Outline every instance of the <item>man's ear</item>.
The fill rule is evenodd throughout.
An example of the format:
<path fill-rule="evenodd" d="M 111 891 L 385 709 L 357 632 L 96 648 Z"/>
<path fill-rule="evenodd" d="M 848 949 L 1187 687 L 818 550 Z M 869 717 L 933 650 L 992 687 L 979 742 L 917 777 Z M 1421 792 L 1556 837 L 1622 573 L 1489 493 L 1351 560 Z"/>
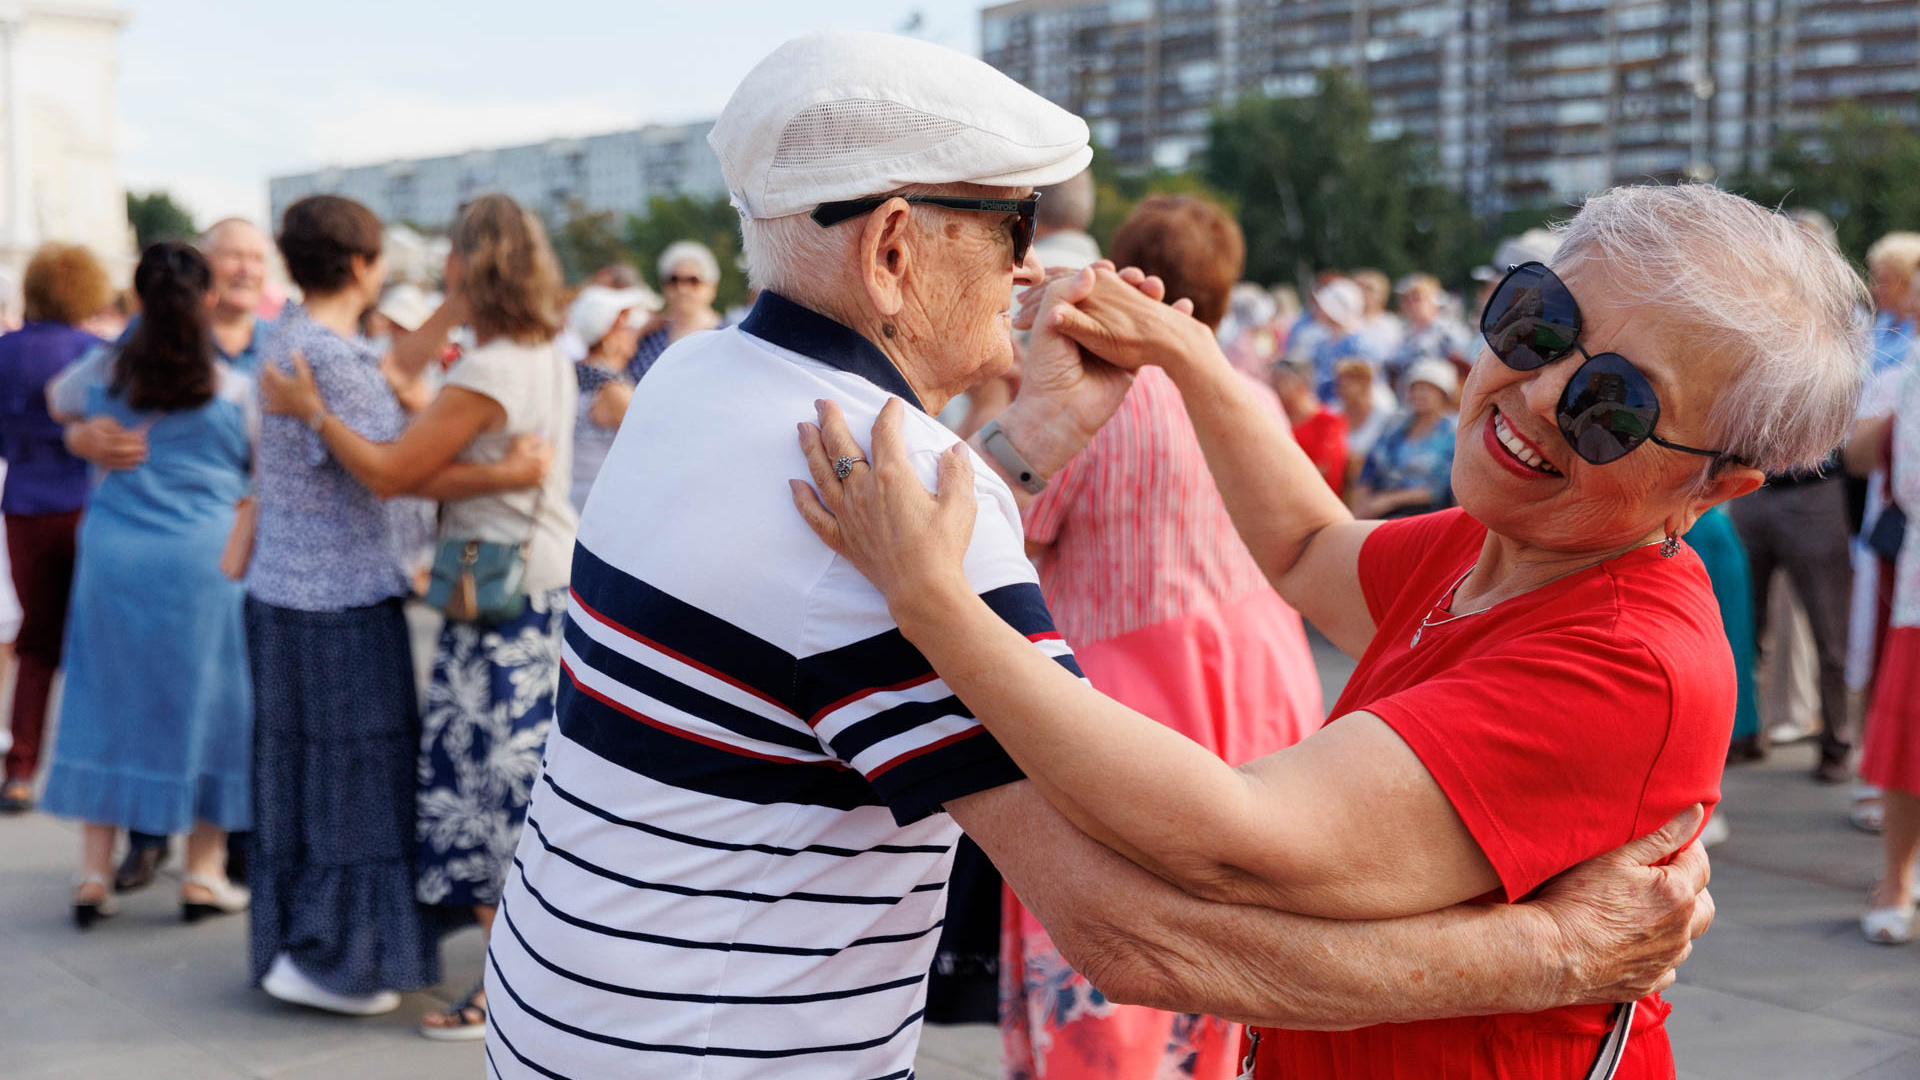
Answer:
<path fill-rule="evenodd" d="M 912 207 L 902 197 L 889 200 L 866 217 L 861 233 L 858 250 L 861 279 L 874 310 L 884 319 L 897 315 L 905 307 L 905 281 L 911 269 L 912 253 L 909 241 Z"/>

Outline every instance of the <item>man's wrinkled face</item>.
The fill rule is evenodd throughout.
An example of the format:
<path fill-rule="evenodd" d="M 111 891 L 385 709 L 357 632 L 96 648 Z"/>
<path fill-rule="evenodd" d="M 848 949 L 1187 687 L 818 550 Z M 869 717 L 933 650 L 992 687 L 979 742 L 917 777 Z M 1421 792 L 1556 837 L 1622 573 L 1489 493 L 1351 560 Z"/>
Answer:
<path fill-rule="evenodd" d="M 1023 266 L 1013 263 L 1013 233 L 1017 216 L 950 210 L 920 204 L 912 207 L 919 241 L 914 247 L 916 261 L 923 271 L 914 278 L 908 307 L 924 326 L 915 345 L 933 359 L 942 384 L 956 394 L 984 380 L 1006 373 L 1014 362 L 1010 309 L 1013 290 L 1040 280 L 1039 262 L 1030 251 Z M 1031 189 L 980 189 L 985 197 L 1025 197 Z"/>
<path fill-rule="evenodd" d="M 261 302 L 268 262 L 268 242 L 261 230 L 242 222 L 229 222 L 219 228 L 211 240 L 206 253 L 212 272 L 213 290 L 218 310 L 233 314 L 253 312 Z"/>

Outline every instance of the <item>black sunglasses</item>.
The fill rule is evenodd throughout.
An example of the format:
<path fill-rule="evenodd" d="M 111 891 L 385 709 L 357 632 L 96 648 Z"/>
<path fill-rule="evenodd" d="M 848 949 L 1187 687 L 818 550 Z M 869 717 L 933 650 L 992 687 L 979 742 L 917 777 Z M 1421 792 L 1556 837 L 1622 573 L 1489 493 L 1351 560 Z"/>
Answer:
<path fill-rule="evenodd" d="M 811 214 L 812 219 L 821 227 L 831 227 L 870 213 L 893 198 L 900 198 L 911 204 L 924 204 L 955 210 L 1016 215 L 1012 228 L 1013 262 L 1016 267 L 1024 264 L 1034 238 L 1038 196 L 1037 192 L 1021 199 L 983 198 L 952 196 L 880 196 L 824 203 L 815 207 Z"/>
<path fill-rule="evenodd" d="M 696 276 L 689 276 L 673 275 L 662 279 L 662 286 L 696 286 L 704 283 L 704 279 Z"/>
<path fill-rule="evenodd" d="M 1512 370 L 1531 371 L 1577 352 L 1587 359 L 1564 388 L 1556 410 L 1559 429 L 1580 458 L 1598 466 L 1617 461 L 1646 441 L 1680 452 L 1745 464 L 1741 458 L 1726 451 L 1695 448 L 1672 442 L 1654 434 L 1662 407 L 1652 384 L 1640 370 L 1618 353 L 1591 354 L 1577 342 L 1584 326 L 1581 311 L 1567 286 L 1549 267 L 1535 261 L 1513 267 L 1490 296 L 1479 323 L 1484 338 L 1496 356 Z"/>

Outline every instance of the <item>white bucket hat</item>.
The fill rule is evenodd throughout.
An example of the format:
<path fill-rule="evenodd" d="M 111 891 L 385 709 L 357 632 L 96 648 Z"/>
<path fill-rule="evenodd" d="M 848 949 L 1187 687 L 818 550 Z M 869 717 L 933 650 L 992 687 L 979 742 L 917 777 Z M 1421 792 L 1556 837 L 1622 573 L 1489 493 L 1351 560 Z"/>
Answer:
<path fill-rule="evenodd" d="M 1417 383 L 1426 383 L 1438 389 L 1451 401 L 1459 390 L 1458 374 L 1454 366 L 1446 360 L 1429 358 L 1418 361 L 1408 368 L 1405 381 L 1408 388 Z"/>
<path fill-rule="evenodd" d="M 1086 122 L 1041 97 L 985 63 L 961 53 L 912 38 L 865 32 L 826 32 L 793 39 L 774 50 L 743 78 L 707 137 L 719 160 L 735 207 L 748 219 L 774 218 L 807 211 L 822 203 L 884 194 L 909 185 L 964 183 L 1010 187 L 1042 186 L 1070 180 L 1091 162 Z"/>

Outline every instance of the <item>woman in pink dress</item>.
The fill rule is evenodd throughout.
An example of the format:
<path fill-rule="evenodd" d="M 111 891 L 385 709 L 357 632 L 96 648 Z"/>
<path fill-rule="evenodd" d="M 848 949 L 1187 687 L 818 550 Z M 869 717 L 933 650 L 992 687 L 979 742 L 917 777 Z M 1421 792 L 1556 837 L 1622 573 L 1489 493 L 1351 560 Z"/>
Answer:
<path fill-rule="evenodd" d="M 1037 559 L 1046 602 L 1095 688 L 1177 729 L 1233 764 L 1289 746 L 1319 726 L 1324 718 L 1320 685 L 1299 615 L 1272 589 L 1236 532 L 1213 481 L 1178 390 L 1159 368 L 1141 370 L 1118 413 L 1030 504 L 1025 514 L 1029 550 Z M 1063 960 L 1040 924 L 1007 890 L 1002 928 L 1001 1020 L 1008 1080 L 1226 1080 L 1237 1072 L 1238 1029 L 1222 1020 L 1110 1003 Z M 1143 202 L 1114 237 L 1112 258 L 1165 279 L 1168 296 L 1192 299 L 1197 317 L 1217 329 L 1244 263 L 1244 239 L 1233 219 L 1207 199 L 1158 195 Z"/>

